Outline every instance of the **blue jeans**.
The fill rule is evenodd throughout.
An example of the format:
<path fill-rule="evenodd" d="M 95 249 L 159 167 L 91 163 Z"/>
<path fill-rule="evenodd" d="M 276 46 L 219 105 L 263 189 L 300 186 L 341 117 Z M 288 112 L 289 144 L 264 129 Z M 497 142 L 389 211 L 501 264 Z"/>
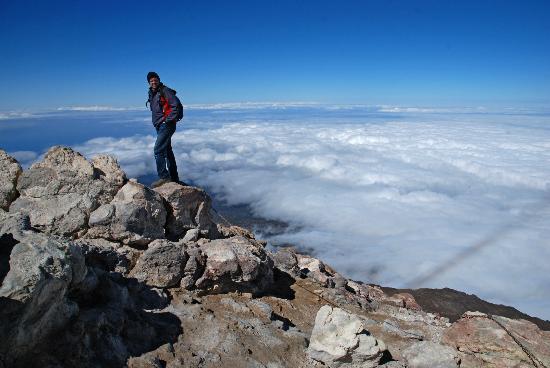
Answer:
<path fill-rule="evenodd" d="M 168 179 L 179 183 L 179 179 L 175 157 L 171 145 L 171 138 L 176 130 L 176 123 L 166 123 L 162 123 L 157 129 L 157 137 L 154 148 L 154 153 L 158 176 L 162 179 Z"/>

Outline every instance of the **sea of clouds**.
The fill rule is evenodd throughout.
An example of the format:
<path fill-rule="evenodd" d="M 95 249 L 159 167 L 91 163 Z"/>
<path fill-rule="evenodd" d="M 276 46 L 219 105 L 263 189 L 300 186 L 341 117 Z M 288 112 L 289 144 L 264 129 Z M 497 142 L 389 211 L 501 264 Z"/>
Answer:
<path fill-rule="evenodd" d="M 255 215 L 288 223 L 287 232 L 268 237 L 271 244 L 291 243 L 309 251 L 351 278 L 396 287 L 449 287 L 475 294 L 486 300 L 513 306 L 529 314 L 550 320 L 550 134 L 550 117 L 546 114 L 481 112 L 477 109 L 444 111 L 421 108 L 397 108 L 384 106 L 376 109 L 330 108 L 295 106 L 246 106 L 242 109 L 220 105 L 209 109 L 199 105 L 197 116 L 190 110 L 186 122 L 180 124 L 172 142 L 182 178 L 208 188 L 215 196 L 231 205 L 248 204 Z M 155 173 L 152 148 L 156 137 L 148 133 L 113 138 L 105 132 L 100 136 L 80 143 L 75 148 L 90 158 L 99 153 L 114 153 L 131 178 Z M 36 160 L 42 152 L 20 151 L 29 160 Z M 138 121 L 140 112 L 128 116 L 128 120 Z M 249 113 L 256 108 L 262 112 Z"/>

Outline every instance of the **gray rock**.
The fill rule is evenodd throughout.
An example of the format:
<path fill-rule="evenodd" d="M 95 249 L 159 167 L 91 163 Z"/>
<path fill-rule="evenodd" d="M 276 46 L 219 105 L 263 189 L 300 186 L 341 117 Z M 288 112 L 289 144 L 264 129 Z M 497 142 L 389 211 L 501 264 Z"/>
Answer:
<path fill-rule="evenodd" d="M 184 243 L 189 242 L 193 242 L 197 241 L 200 235 L 200 230 L 198 229 L 189 229 L 185 234 L 185 235 L 181 241 L 182 242 Z"/>
<path fill-rule="evenodd" d="M 20 212 L 8 213 L 0 209 L 0 234 L 11 234 L 16 235 L 23 236 L 23 231 L 28 230 L 31 228 L 29 216 Z"/>
<path fill-rule="evenodd" d="M 211 200 L 204 190 L 189 186 L 184 186 L 174 182 L 170 182 L 154 189 L 158 193 L 167 201 L 171 210 L 168 213 L 166 228 L 167 232 L 167 237 L 177 239 L 181 238 L 189 229 L 209 230 L 214 226 L 209 213 L 211 206 Z"/>
<path fill-rule="evenodd" d="M 0 263 L 5 264 L 9 256 L 9 268 L 2 273 L 0 291 L 0 360 L 7 362 L 25 355 L 50 334 L 64 327 L 78 311 L 78 306 L 67 299 L 68 292 L 84 280 L 86 269 L 83 257 L 78 247 L 64 241 L 55 239 L 39 233 L 25 231 L 18 234 L 2 234 L 0 247 L 4 251 L 0 252 Z"/>
<path fill-rule="evenodd" d="M 182 245 L 165 240 L 155 240 L 141 256 L 138 260 L 136 265 L 130 275 L 145 283 L 150 286 L 162 288 L 177 286 L 180 282 L 183 276 L 186 263 L 188 257 Z"/>
<path fill-rule="evenodd" d="M 203 274 L 206 260 L 205 256 L 203 255 L 200 247 L 196 244 L 189 244 L 186 249 L 186 253 L 189 257 L 185 265 L 184 270 L 184 276 L 181 281 L 180 285 L 184 288 L 190 290 L 194 288 L 195 283 L 199 277 Z"/>
<path fill-rule="evenodd" d="M 420 341 L 414 343 L 404 350 L 402 354 L 406 361 L 408 367 L 413 368 L 454 368 L 458 367 L 458 352 L 454 349 L 448 346 L 441 345 L 430 341 Z"/>
<path fill-rule="evenodd" d="M 134 266 L 140 254 L 138 250 L 113 242 L 103 239 L 78 239 L 75 242 L 81 249 L 86 261 L 86 265 L 90 267 L 100 268 L 106 271 L 112 271 L 127 274 Z"/>
<path fill-rule="evenodd" d="M 298 254 L 297 256 L 298 266 L 301 274 L 311 278 L 325 287 L 336 288 L 343 288 L 347 283 L 346 279 L 327 265 L 318 259 L 310 256 Z"/>
<path fill-rule="evenodd" d="M 18 193 L 16 187 L 17 180 L 22 171 L 21 167 L 18 162 L 4 151 L 0 149 L 0 209 L 7 210 L 12 202 L 17 197 Z"/>
<path fill-rule="evenodd" d="M 106 173 L 97 169 L 81 155 L 69 148 L 57 146 L 49 149 L 42 161 L 34 164 L 20 175 L 17 182 L 17 189 L 21 195 L 10 205 L 10 212 L 20 211 L 28 214 L 33 226 L 45 232 L 61 235 L 75 235 L 82 232 L 87 228 L 88 218 L 91 212 L 101 205 L 110 202 L 114 195 L 120 187 L 120 183 L 124 181 L 125 177 L 114 159 L 101 159 L 97 161 L 105 171 L 108 167 L 113 170 Z"/>
<path fill-rule="evenodd" d="M 112 156 L 101 154 L 102 155 L 95 156 L 92 160 L 92 165 L 94 168 L 94 173 L 95 177 L 113 185 L 113 187 L 119 188 L 123 186 L 128 180 L 125 173 L 120 167 L 117 160 Z"/>
<path fill-rule="evenodd" d="M 279 269 L 289 273 L 292 275 L 297 276 L 299 272 L 298 262 L 295 251 L 291 248 L 281 248 L 271 255 L 274 261 L 275 266 Z"/>
<path fill-rule="evenodd" d="M 196 283 L 196 288 L 205 289 L 213 293 L 235 290 L 255 292 L 263 290 L 273 282 L 273 261 L 268 255 L 263 246 L 243 237 L 232 237 L 234 238 L 214 240 L 201 245 L 201 249 L 206 257 L 205 271 L 201 277 Z"/>
<path fill-rule="evenodd" d="M 115 241 L 120 241 L 128 245 L 145 246 L 154 240 L 164 238 L 164 227 L 166 220 L 166 210 L 160 195 L 141 184 L 129 180 L 116 194 L 111 202 L 103 205 L 91 213 L 89 222 L 90 228 L 86 234 L 85 238 L 102 238 Z"/>
<path fill-rule="evenodd" d="M 339 308 L 336 308 L 326 305 L 321 307 L 316 316 L 315 323 L 311 336 L 310 344 L 307 351 L 310 357 L 315 360 L 322 362 L 330 367 L 360 367 L 365 368 L 378 366 L 380 360 L 386 348 L 385 344 L 380 340 L 378 340 L 367 331 L 364 320 L 358 316 L 347 312 Z"/>

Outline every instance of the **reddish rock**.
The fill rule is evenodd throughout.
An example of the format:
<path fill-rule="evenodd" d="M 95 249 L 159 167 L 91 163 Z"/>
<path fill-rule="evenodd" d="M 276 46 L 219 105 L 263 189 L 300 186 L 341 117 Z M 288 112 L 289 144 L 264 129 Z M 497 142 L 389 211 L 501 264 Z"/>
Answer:
<path fill-rule="evenodd" d="M 456 348 L 467 357 L 461 366 L 476 366 L 504 368 L 509 367 L 547 367 L 550 363 L 549 357 L 550 337 L 547 332 L 540 331 L 537 326 L 525 320 L 513 320 L 503 317 L 495 317 L 478 312 L 467 312 L 445 332 L 442 338 L 443 342 Z"/>

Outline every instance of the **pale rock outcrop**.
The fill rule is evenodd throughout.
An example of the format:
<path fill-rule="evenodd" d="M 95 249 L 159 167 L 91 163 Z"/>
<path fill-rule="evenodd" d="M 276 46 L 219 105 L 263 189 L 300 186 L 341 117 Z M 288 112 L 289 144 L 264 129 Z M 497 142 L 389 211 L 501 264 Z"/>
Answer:
<path fill-rule="evenodd" d="M 154 189 L 158 193 L 165 199 L 169 206 L 169 209 L 166 224 L 166 236 L 171 239 L 179 239 L 184 236 L 188 230 L 195 229 L 206 232 L 216 228 L 210 217 L 211 200 L 204 190 L 194 187 L 181 185 L 172 181 Z"/>
<path fill-rule="evenodd" d="M 264 249 L 262 245 L 244 237 L 234 237 L 232 238 L 214 240 L 201 245 L 201 249 L 206 258 L 205 270 L 201 277 L 196 283 L 197 288 L 202 289 L 206 289 L 212 292 L 221 292 L 229 290 L 247 290 L 253 292 L 261 291 L 272 283 L 273 279 L 273 261 Z"/>
<path fill-rule="evenodd" d="M 8 210 L 9 206 L 16 197 L 18 193 L 16 189 L 16 185 L 18 177 L 22 173 L 22 169 L 20 165 L 14 158 L 10 156 L 4 151 L 0 149 L 0 209 Z"/>
<path fill-rule="evenodd" d="M 463 363 L 460 367 L 473 367 L 477 366 L 506 368 L 511 367 L 550 367 L 550 333 L 546 331 L 541 331 L 533 323 L 523 320 L 513 320 L 498 316 L 492 316 L 478 312 L 466 312 L 462 318 L 445 331 L 443 342 L 458 349 L 462 353 Z"/>
<path fill-rule="evenodd" d="M 116 188 L 120 188 L 126 183 L 127 179 L 126 175 L 119 165 L 116 159 L 112 156 L 101 154 L 93 158 L 91 162 L 94 169 L 95 176 L 100 179 L 106 182 L 112 184 Z"/>
<path fill-rule="evenodd" d="M 441 345 L 430 341 L 419 341 L 411 344 L 408 348 L 404 350 L 403 355 L 409 368 L 457 368 L 460 361 L 458 357 L 458 351 L 448 346 Z"/>
<path fill-rule="evenodd" d="M 136 265 L 130 274 L 132 276 L 152 287 L 165 288 L 178 286 L 184 274 L 184 268 L 187 261 L 188 257 L 183 246 L 166 240 L 156 240 L 149 244 L 148 248 L 141 256 L 138 260 Z"/>
<path fill-rule="evenodd" d="M 55 239 L 46 235 L 26 230 L 21 232 L 7 233 L 0 234 L 0 262 L 2 266 L 0 294 L 0 359 L 10 366 L 10 361 L 31 351 L 33 347 L 51 333 L 62 328 L 69 320 L 78 313 L 78 306 L 67 298 L 68 292 L 84 279 L 86 272 L 84 260 L 79 247 L 62 240 Z"/>
<path fill-rule="evenodd" d="M 319 309 L 315 319 L 315 324 L 311 335 L 310 344 L 307 351 L 310 357 L 325 364 L 329 367 L 360 367 L 365 368 L 378 366 L 382 357 L 386 347 L 383 341 L 377 339 L 369 333 L 365 322 L 361 317 L 347 312 L 341 309 L 325 305 Z"/>
<path fill-rule="evenodd" d="M 90 214 L 89 223 L 90 228 L 86 234 L 86 238 L 102 238 L 114 241 L 120 241 L 125 244 L 144 247 L 154 240 L 164 238 L 164 229 L 167 214 L 162 198 L 159 194 L 143 185 L 133 181 L 128 181 L 116 194 L 110 203 L 104 204 Z"/>
<path fill-rule="evenodd" d="M 80 154 L 67 147 L 56 146 L 49 149 L 42 161 L 34 164 L 20 175 L 17 182 L 17 189 L 21 195 L 10 205 L 10 212 L 21 211 L 29 214 L 32 226 L 45 232 L 61 235 L 74 235 L 86 231 L 89 214 L 99 206 L 110 201 L 126 179 L 115 160 L 111 158 L 97 158 L 95 162 L 104 169 L 110 168 L 108 175 L 101 169 L 97 169 Z"/>

